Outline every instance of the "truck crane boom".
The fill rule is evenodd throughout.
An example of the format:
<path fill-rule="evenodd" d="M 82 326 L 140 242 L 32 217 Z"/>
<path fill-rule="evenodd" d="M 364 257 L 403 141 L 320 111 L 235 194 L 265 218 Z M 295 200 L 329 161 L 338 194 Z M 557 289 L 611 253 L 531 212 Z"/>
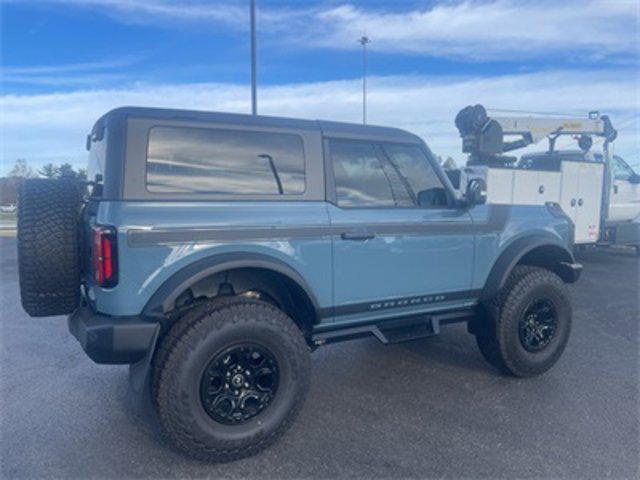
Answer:
<path fill-rule="evenodd" d="M 450 179 L 463 193 L 473 181 L 486 189 L 487 203 L 500 204 L 545 205 L 553 204 L 572 220 L 574 227 L 574 240 L 576 245 L 612 244 L 633 245 L 640 254 L 640 186 L 640 176 L 631 176 L 624 181 L 630 185 L 622 185 L 630 193 L 622 199 L 613 174 L 610 146 L 618 135 L 608 116 L 593 111 L 581 118 L 562 116 L 529 116 L 513 115 L 490 117 L 482 105 L 464 107 L 456 116 L 455 123 L 462 139 L 462 151 L 468 154 L 467 166 L 460 170 L 447 172 Z M 518 163 L 517 158 L 506 153 L 538 143 L 548 139 L 548 151 L 524 156 Z M 579 151 L 555 151 L 556 141 L 561 135 L 577 140 Z M 604 140 L 601 155 L 591 151 L 595 138 Z M 611 216 L 610 212 L 624 201 L 624 215 Z"/>
<path fill-rule="evenodd" d="M 573 118 L 558 116 L 541 117 L 519 116 L 489 117 L 485 108 L 481 104 L 464 108 L 456 116 L 455 123 L 463 140 L 463 152 L 469 153 L 469 165 L 478 165 L 483 164 L 492 165 L 509 163 L 514 161 L 513 157 L 504 157 L 503 154 L 539 142 L 545 138 L 549 138 L 549 151 L 552 152 L 555 144 L 555 139 L 562 135 L 579 136 L 579 144 L 581 149 L 586 151 L 591 147 L 592 141 L 587 140 L 594 136 L 604 137 L 607 142 L 611 142 L 618 136 L 608 116 L 601 115 L 597 112 L 591 112 L 587 118 Z M 520 137 L 519 139 L 508 141 L 504 137 Z"/>

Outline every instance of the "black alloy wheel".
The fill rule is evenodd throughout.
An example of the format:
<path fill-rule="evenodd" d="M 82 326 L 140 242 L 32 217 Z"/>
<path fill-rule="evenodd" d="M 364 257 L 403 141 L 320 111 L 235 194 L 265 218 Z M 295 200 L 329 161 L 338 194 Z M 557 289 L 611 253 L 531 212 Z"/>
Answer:
<path fill-rule="evenodd" d="M 519 339 L 524 349 L 530 352 L 539 352 L 549 345 L 555 334 L 558 320 L 556 310 L 552 301 L 547 298 L 539 298 L 530 303 L 519 322 Z"/>
<path fill-rule="evenodd" d="M 243 423 L 259 414 L 267 408 L 277 393 L 279 382 L 279 370 L 277 362 L 273 354 L 266 348 L 256 344 L 247 343 L 229 347 L 216 355 L 206 367 L 201 377 L 200 386 L 200 399 L 205 410 L 210 417 L 217 422 L 228 425 L 235 425 Z"/>

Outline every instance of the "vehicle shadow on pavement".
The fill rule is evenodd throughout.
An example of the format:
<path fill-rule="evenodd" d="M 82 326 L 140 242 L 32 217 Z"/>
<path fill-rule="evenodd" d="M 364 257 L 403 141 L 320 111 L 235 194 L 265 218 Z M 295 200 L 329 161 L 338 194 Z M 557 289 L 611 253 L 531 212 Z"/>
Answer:
<path fill-rule="evenodd" d="M 640 258 L 632 248 L 616 247 L 599 247 L 595 248 L 589 248 L 583 251 L 578 251 L 575 255 L 575 257 L 578 262 L 591 263 L 607 263 L 613 258 L 636 259 L 637 262 L 640 262 Z"/>
<path fill-rule="evenodd" d="M 399 350 L 420 356 L 422 360 L 435 367 L 443 367 L 457 369 L 467 372 L 497 372 L 483 360 L 478 350 L 473 336 L 466 332 L 466 325 L 442 326 L 441 333 L 437 336 L 417 340 L 396 345 Z"/>

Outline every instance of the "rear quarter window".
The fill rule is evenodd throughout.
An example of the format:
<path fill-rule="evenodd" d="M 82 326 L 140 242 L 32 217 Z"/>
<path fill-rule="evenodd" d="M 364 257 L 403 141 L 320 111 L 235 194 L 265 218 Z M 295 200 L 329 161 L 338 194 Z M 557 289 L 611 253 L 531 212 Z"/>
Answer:
<path fill-rule="evenodd" d="M 96 175 L 104 176 L 106 160 L 107 138 L 107 131 L 106 128 L 100 140 L 91 140 L 90 146 L 87 170 L 87 174 L 88 180 L 94 181 L 96 179 Z"/>
<path fill-rule="evenodd" d="M 241 195 L 246 194 L 289 195 L 302 194 L 305 190 L 305 163 L 303 141 L 299 136 L 290 134 L 217 129 L 157 126 L 150 129 L 146 165 L 146 187 L 149 192 L 160 193 L 196 193 Z"/>

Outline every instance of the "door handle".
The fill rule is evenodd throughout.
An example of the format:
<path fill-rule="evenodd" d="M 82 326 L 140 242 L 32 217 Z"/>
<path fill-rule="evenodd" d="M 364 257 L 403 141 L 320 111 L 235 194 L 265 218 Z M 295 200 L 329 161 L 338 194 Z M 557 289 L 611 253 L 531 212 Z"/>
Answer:
<path fill-rule="evenodd" d="M 364 241 L 375 238 L 375 236 L 373 233 L 363 232 L 343 232 L 340 237 L 344 240 L 360 241 Z"/>
<path fill-rule="evenodd" d="M 618 194 L 618 185 L 614 185 L 613 188 L 614 194 Z"/>

